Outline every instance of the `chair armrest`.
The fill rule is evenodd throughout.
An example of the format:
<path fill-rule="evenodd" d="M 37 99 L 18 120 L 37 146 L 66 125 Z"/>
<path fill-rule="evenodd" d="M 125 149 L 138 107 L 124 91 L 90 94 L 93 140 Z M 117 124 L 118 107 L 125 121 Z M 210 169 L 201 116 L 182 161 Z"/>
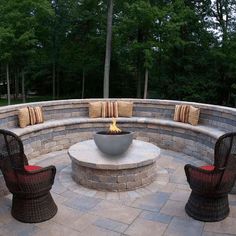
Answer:
<path fill-rule="evenodd" d="M 56 173 L 56 167 L 52 165 L 45 167 L 43 167 L 37 170 L 27 171 L 24 170 L 23 172 L 25 175 L 32 176 L 36 176 L 41 174 L 48 175 L 48 177 L 51 177 L 51 183 L 53 184 Z"/>
<path fill-rule="evenodd" d="M 193 165 L 188 164 L 184 167 L 187 179 L 187 180 L 192 190 L 201 193 L 209 193 L 216 190 L 221 179 L 221 178 L 223 171 L 224 170 L 215 170 L 211 171 L 202 169 L 198 167 L 193 166 Z"/>
<path fill-rule="evenodd" d="M 196 175 L 196 173 L 199 174 L 199 177 L 203 177 L 204 180 L 204 177 L 208 177 L 210 173 L 211 174 L 214 172 L 212 171 L 206 170 L 192 165 L 190 164 L 186 164 L 184 167 L 185 172 L 187 177 L 187 181 L 189 182 L 191 177 L 192 179 L 195 173 Z"/>
<path fill-rule="evenodd" d="M 18 170 L 17 172 L 17 176 L 18 184 L 20 188 L 21 191 L 25 192 L 29 192 L 33 193 L 42 191 L 46 190 L 50 190 L 54 182 L 54 180 L 56 172 L 56 167 L 54 166 L 47 166 L 49 167 L 45 167 L 38 170 L 30 171 Z"/>

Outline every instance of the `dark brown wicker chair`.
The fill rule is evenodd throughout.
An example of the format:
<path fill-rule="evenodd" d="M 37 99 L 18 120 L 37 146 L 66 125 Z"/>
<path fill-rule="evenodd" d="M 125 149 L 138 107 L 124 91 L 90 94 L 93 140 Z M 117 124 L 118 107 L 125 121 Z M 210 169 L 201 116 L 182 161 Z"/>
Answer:
<path fill-rule="evenodd" d="M 56 168 L 53 166 L 49 166 L 44 168 L 36 166 L 30 166 L 24 153 L 23 145 L 19 137 L 10 131 L 0 130 L 0 168 L 3 174 L 7 186 L 9 190 L 13 195 L 12 206 L 11 212 L 13 217 L 20 221 L 30 223 L 42 222 L 51 218 L 57 213 L 57 207 L 49 192 L 54 182 L 54 178 L 56 173 Z"/>
<path fill-rule="evenodd" d="M 235 182 L 236 176 L 236 133 L 227 133 L 219 138 L 216 143 L 215 147 L 214 160 L 214 166 L 209 166 L 197 167 L 187 164 L 185 167 L 185 171 L 187 178 L 187 180 L 192 190 L 191 194 L 187 203 L 185 207 L 187 214 L 195 219 L 202 221 L 219 221 L 227 217 L 229 213 L 228 194 L 231 190 Z"/>

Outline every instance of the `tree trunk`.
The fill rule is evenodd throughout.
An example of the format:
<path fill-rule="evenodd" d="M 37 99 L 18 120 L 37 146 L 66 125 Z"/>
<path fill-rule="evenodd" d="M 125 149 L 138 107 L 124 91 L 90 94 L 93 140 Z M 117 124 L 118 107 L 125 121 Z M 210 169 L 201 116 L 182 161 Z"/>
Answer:
<path fill-rule="evenodd" d="M 220 27 L 222 31 L 222 40 L 223 46 L 228 40 L 228 28 L 230 17 L 230 11 L 229 9 L 233 6 L 227 2 L 229 1 L 219 0 L 214 0 L 216 1 L 212 1 L 215 6 L 212 10 L 214 16 Z"/>
<path fill-rule="evenodd" d="M 145 78 L 144 93 L 144 99 L 148 98 L 147 97 L 148 83 L 149 76 L 149 72 L 147 68 L 145 70 Z"/>
<path fill-rule="evenodd" d="M 85 80 L 85 73 L 83 69 L 82 85 L 82 91 L 81 96 L 82 100 L 84 98 L 84 94 Z"/>
<path fill-rule="evenodd" d="M 8 105 L 12 104 L 11 103 L 11 101 L 10 94 L 11 96 L 10 91 L 10 85 L 9 70 L 9 65 L 7 62 L 6 67 L 6 72 L 7 86 L 7 95 Z"/>
<path fill-rule="evenodd" d="M 25 89 L 25 73 L 23 69 L 22 72 L 22 99 L 24 104 L 26 102 Z"/>
<path fill-rule="evenodd" d="M 56 75 L 56 98 L 59 99 L 60 95 L 60 80 L 59 77 L 60 79 L 59 74 L 60 72 L 58 67 L 57 66 Z"/>
<path fill-rule="evenodd" d="M 52 93 L 53 91 L 52 96 L 53 94 L 52 99 L 55 100 L 56 90 L 56 69 L 55 60 L 53 61 L 52 76 L 52 91 L 53 89 Z"/>
<path fill-rule="evenodd" d="M 105 59 L 104 76 L 104 81 L 103 92 L 103 96 L 104 98 L 108 98 L 109 96 L 109 77 L 110 69 L 111 51 L 112 33 L 112 24 L 113 6 L 113 0 L 110 0 L 109 3 L 108 13 L 107 22 L 107 30 L 106 47 L 106 55 Z"/>
<path fill-rule="evenodd" d="M 18 99 L 19 95 L 19 86 L 18 79 L 17 70 L 15 73 L 15 99 Z"/>
<path fill-rule="evenodd" d="M 141 98 L 141 86 L 142 88 L 141 83 L 141 71 L 140 73 L 139 69 L 137 69 L 137 96 L 136 94 L 137 98 Z"/>

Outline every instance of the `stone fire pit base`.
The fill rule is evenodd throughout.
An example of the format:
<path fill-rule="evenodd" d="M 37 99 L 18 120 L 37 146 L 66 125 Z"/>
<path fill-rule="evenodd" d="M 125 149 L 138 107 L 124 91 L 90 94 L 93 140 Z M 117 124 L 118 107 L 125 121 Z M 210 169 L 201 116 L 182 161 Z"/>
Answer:
<path fill-rule="evenodd" d="M 72 177 L 74 181 L 86 187 L 106 191 L 127 191 L 136 189 L 152 183 L 156 178 L 158 171 L 161 168 L 156 165 L 156 160 L 160 154 L 160 149 L 154 145 L 146 142 L 134 140 L 128 151 L 118 157 L 114 158 L 105 154 L 98 150 L 93 140 L 84 141 L 71 146 L 68 152 L 72 162 Z"/>

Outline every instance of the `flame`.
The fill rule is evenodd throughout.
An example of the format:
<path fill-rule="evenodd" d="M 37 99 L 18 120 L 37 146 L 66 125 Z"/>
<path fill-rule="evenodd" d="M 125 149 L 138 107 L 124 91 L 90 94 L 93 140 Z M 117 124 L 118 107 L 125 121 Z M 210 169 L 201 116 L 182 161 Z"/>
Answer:
<path fill-rule="evenodd" d="M 115 118 L 112 118 L 112 124 L 110 124 L 109 131 L 111 133 L 118 133 L 122 132 L 121 129 L 120 129 L 116 126 L 116 122 Z"/>

